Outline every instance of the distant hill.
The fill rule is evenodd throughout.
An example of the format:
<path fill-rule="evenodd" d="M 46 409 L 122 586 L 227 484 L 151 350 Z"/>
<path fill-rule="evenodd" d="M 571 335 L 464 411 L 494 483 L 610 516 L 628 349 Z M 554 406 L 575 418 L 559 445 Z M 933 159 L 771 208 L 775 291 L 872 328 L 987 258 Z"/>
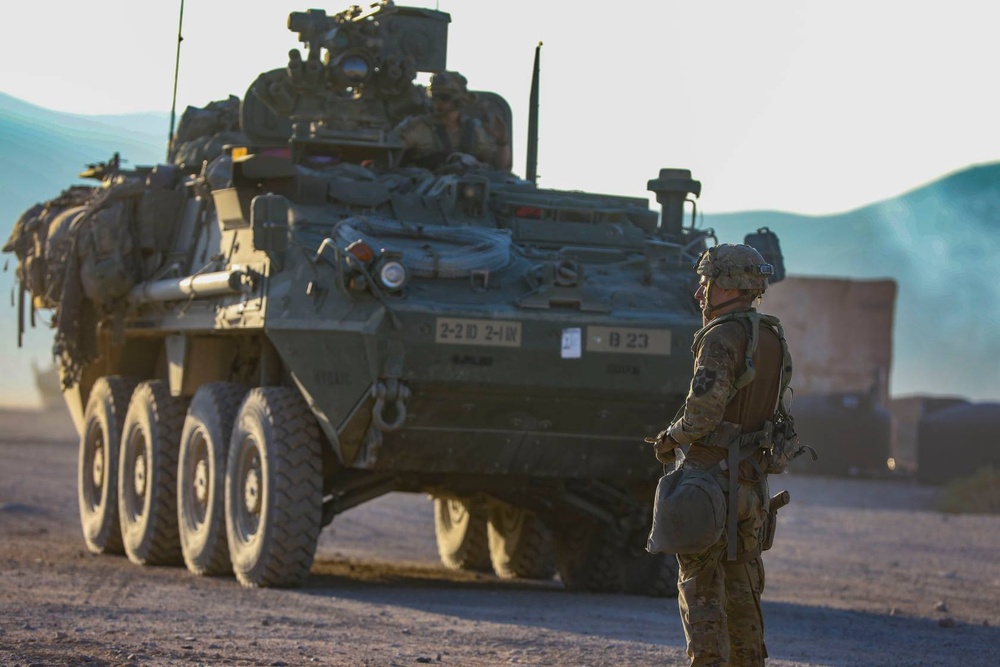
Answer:
<path fill-rule="evenodd" d="M 721 242 L 739 242 L 745 231 L 767 226 L 779 235 L 788 272 L 795 275 L 895 279 L 899 285 L 894 338 L 894 368 L 890 383 L 892 394 L 959 394 L 978 399 L 1000 400 L 1000 162 L 964 169 L 894 198 L 837 215 L 818 217 L 767 211 L 705 215 L 704 225 L 715 229 Z"/>
<path fill-rule="evenodd" d="M 71 183 L 79 182 L 78 174 L 87 164 L 107 160 L 117 150 L 129 164 L 154 164 L 164 160 L 169 123 L 169 114 L 155 113 L 108 116 L 82 116 L 50 111 L 0 93 L 0 232 L 5 236 L 21 212 L 35 203 L 52 198 Z"/>
<path fill-rule="evenodd" d="M 766 226 L 779 233 L 788 272 L 795 275 L 895 279 L 899 285 L 894 344 L 895 357 L 890 389 L 893 394 L 957 394 L 979 399 L 1000 399 L 1000 218 L 1000 163 L 969 168 L 885 201 L 837 215 L 818 217 L 768 211 L 705 215 L 704 224 L 716 229 L 720 242 L 740 241 L 746 231 Z M 168 119 L 167 113 L 117 116 L 81 116 L 48 111 L 0 93 L 0 242 L 5 241 L 17 217 L 32 204 L 50 199 L 74 181 L 86 164 L 108 159 L 117 150 L 130 165 L 155 164 L 164 159 Z M 34 387 L 29 361 L 48 362 L 51 333 L 40 329 L 26 336 L 26 351 L 2 358 L 4 373 L 0 378 L 0 406 L 13 388 Z M 4 306 L 0 308 L 0 341 L 13 339 L 16 329 L 15 310 Z M 13 280 L 10 272 L 0 274 L 0 294 L 12 293 Z"/>
<path fill-rule="evenodd" d="M 50 111 L 0 93 L 0 244 L 6 242 L 15 221 L 29 206 L 51 199 L 71 184 L 83 182 L 77 176 L 89 163 L 108 160 L 117 150 L 128 165 L 155 164 L 164 160 L 170 116 L 166 112 L 109 116 L 83 116 Z M 30 363 L 34 361 L 44 368 L 49 363 L 52 338 L 50 330 L 29 330 L 25 338 L 25 350 L 6 352 L 0 358 L 0 406 L 14 404 L 23 405 L 38 402 Z M 0 265 L 8 265 L 8 270 L 0 275 L 0 290 L 4 303 L 0 305 L 0 346 L 5 350 L 12 350 L 16 331 L 16 311 L 9 307 L 13 295 L 13 257 L 5 255 Z"/>

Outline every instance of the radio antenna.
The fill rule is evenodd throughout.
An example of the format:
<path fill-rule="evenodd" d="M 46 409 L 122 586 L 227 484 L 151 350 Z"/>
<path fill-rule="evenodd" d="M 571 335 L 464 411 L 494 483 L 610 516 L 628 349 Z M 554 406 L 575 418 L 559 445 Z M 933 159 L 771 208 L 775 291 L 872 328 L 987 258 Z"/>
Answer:
<path fill-rule="evenodd" d="M 528 140 L 526 166 L 526 179 L 537 185 L 538 124 L 540 76 L 540 53 L 543 43 L 539 41 L 535 50 L 529 105 Z"/>
<path fill-rule="evenodd" d="M 178 28 L 177 44 L 175 62 L 175 73 L 173 85 L 173 92 L 167 148 L 167 159 L 170 160 L 170 151 L 174 133 L 176 114 L 176 108 L 177 90 L 179 75 L 179 64 L 181 45 L 183 38 L 182 33 L 184 6 L 184 0 L 180 1 L 180 12 Z"/>

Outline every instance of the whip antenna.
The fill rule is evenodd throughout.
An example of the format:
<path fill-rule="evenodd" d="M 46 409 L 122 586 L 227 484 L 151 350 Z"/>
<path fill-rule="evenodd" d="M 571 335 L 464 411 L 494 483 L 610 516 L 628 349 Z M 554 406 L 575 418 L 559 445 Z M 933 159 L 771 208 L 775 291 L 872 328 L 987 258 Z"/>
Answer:
<path fill-rule="evenodd" d="M 180 12 L 178 28 L 177 44 L 175 62 L 175 73 L 173 85 L 173 92 L 168 139 L 168 161 L 170 158 L 170 154 L 175 125 L 177 89 L 179 74 L 179 64 L 181 45 L 183 38 L 182 33 L 184 6 L 184 0 L 180 1 Z"/>
<path fill-rule="evenodd" d="M 526 178 L 533 183 L 537 183 L 538 123 L 539 97 L 540 59 L 540 51 L 543 44 L 540 40 L 535 51 L 529 103 L 528 140 L 526 167 Z"/>

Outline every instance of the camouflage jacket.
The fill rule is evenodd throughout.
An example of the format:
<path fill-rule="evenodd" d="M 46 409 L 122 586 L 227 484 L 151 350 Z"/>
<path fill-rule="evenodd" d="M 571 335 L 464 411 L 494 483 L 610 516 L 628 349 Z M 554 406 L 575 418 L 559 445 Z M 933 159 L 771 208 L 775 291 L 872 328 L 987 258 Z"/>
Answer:
<path fill-rule="evenodd" d="M 406 117 L 396 128 L 406 148 L 405 160 L 409 163 L 432 169 L 443 165 L 450 154 L 457 152 L 469 154 L 478 160 L 497 168 L 503 168 L 500 164 L 502 149 L 489 134 L 478 119 L 464 114 L 459 117 L 460 135 L 458 145 L 453 145 L 444 126 L 435 119 L 432 114 Z"/>
<path fill-rule="evenodd" d="M 761 324 L 758 336 L 758 347 L 752 358 L 756 373 L 752 382 L 734 392 L 734 384 L 744 369 L 748 338 L 748 324 L 738 319 L 721 322 L 709 322 L 702 330 L 704 335 L 694 352 L 694 374 L 681 414 L 666 431 L 678 444 L 692 444 L 688 457 L 709 466 L 726 456 L 727 440 L 736 435 L 761 429 L 765 421 L 773 417 L 781 384 L 781 371 L 783 356 L 780 340 L 775 330 Z"/>

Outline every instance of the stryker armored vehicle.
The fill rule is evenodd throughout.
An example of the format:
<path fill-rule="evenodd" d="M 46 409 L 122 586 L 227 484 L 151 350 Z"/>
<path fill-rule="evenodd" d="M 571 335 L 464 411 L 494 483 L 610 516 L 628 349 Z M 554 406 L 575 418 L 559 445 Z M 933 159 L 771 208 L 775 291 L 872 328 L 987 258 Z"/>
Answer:
<path fill-rule="evenodd" d="M 307 47 L 305 57 L 294 49 L 286 66 L 260 75 L 243 96 L 184 113 L 167 164 L 125 170 L 117 156 L 80 174 L 100 181 L 96 187 L 75 186 L 24 213 L 5 249 L 18 253 L 21 331 L 37 309 L 54 309 L 55 347 L 66 401 L 79 431 L 79 506 L 85 542 L 93 552 L 123 552 L 138 564 L 181 563 L 197 574 L 233 573 L 246 586 L 297 586 L 309 575 L 319 533 L 337 514 L 391 491 L 432 495 L 440 556 L 449 567 L 489 569 L 504 577 L 560 577 L 570 589 L 666 594 L 676 591 L 674 558 L 645 553 L 653 490 L 662 471 L 644 437 L 664 428 L 689 389 L 691 334 L 700 327 L 692 265 L 713 232 L 695 228 L 694 200 L 701 186 L 685 169 L 665 169 L 649 182 L 663 215 L 640 198 L 538 188 L 530 156 L 525 179 L 458 154 L 432 169 L 407 165 L 397 122 L 428 109 L 417 75 L 445 71 L 448 14 L 384 3 L 365 13 L 356 7 L 332 17 L 319 10 L 291 14 L 288 25 Z M 499 113 L 509 137 L 510 107 L 498 94 L 480 91 L 467 111 L 484 119 Z M 779 266 L 771 247 L 760 247 Z"/>

